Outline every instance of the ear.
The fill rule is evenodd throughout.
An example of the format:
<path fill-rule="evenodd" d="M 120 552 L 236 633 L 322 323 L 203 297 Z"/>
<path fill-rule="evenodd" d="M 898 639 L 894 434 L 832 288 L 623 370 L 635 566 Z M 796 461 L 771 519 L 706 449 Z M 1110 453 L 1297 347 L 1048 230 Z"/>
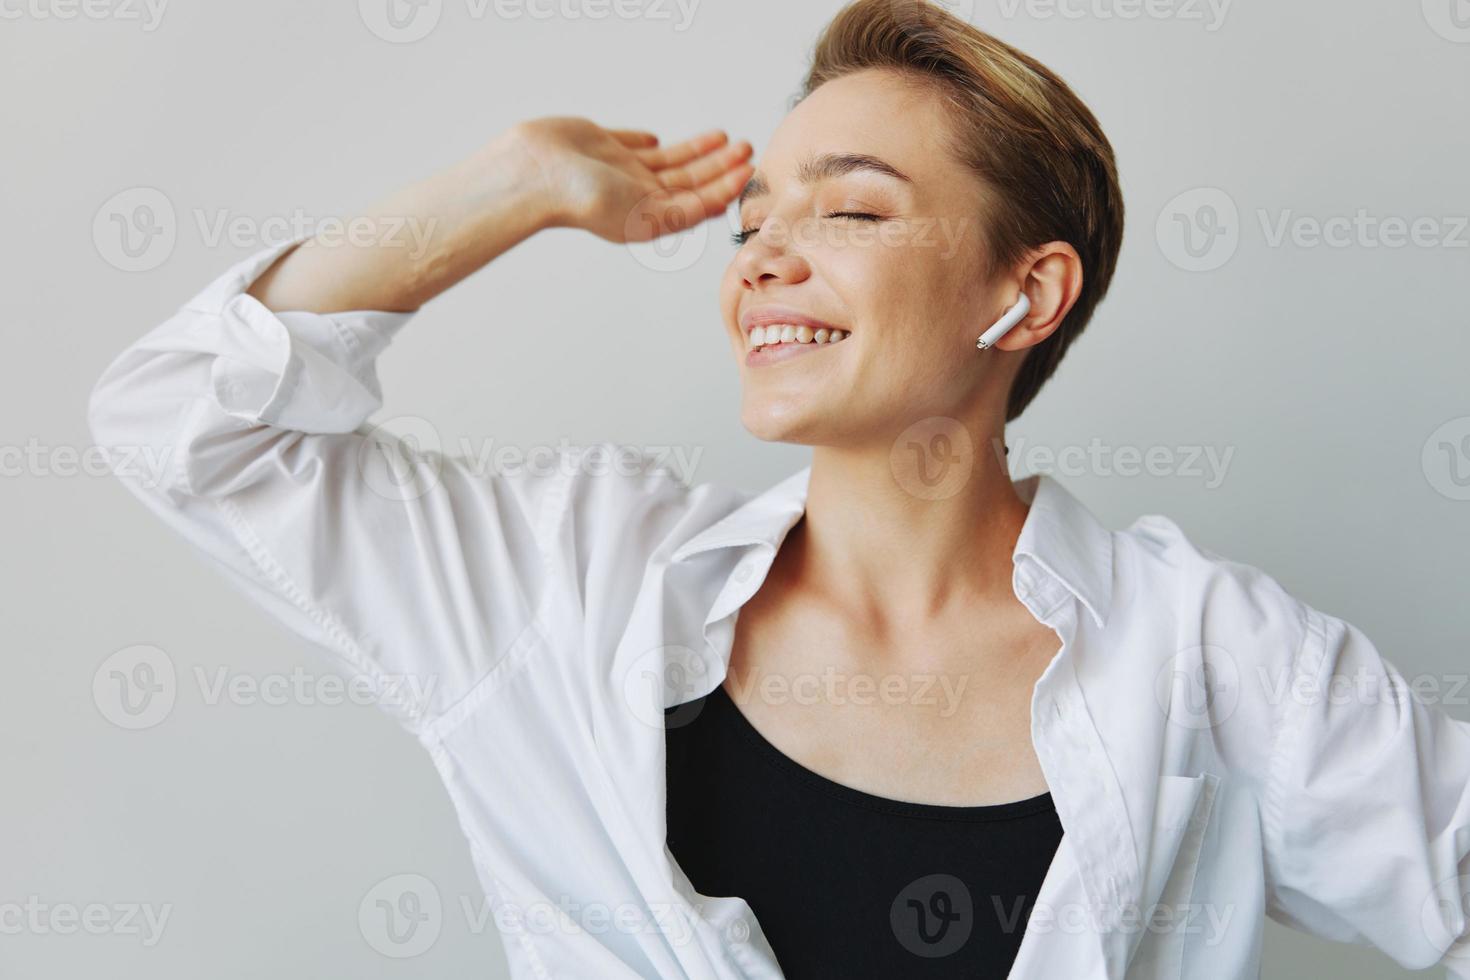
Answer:
<path fill-rule="evenodd" d="M 1071 245 L 1061 241 L 1048 243 L 1033 250 L 1008 279 L 1017 283 L 1030 299 L 1031 308 L 1026 317 L 995 344 L 996 349 L 1011 351 L 1023 350 L 1041 343 L 1058 328 L 1079 297 L 1083 283 L 1083 270 L 1080 256 Z"/>

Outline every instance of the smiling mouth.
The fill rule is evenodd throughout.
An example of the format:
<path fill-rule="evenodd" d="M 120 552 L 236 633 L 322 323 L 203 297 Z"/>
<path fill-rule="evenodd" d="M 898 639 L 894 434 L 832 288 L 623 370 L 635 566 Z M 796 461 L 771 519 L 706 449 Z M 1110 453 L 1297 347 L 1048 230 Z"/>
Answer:
<path fill-rule="evenodd" d="M 747 335 L 747 352 L 770 351 L 788 347 L 806 346 L 813 347 L 838 343 L 848 337 L 848 332 L 840 329 L 819 328 L 815 330 L 808 325 L 778 324 L 753 327 Z"/>

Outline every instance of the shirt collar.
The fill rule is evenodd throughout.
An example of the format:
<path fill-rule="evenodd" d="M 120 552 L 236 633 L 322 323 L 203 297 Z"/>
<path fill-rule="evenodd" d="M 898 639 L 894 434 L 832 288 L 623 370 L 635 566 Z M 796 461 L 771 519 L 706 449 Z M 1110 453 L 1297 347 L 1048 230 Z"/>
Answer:
<path fill-rule="evenodd" d="M 1034 562 L 1085 606 L 1099 628 L 1106 625 L 1111 603 L 1113 568 L 1113 537 L 1082 502 L 1049 474 L 1034 474 L 1016 482 L 1017 493 L 1031 504 L 1013 553 L 1013 564 L 1020 566 L 1024 557 Z M 747 501 L 682 544 L 671 556 L 673 562 L 683 562 L 697 554 L 725 548 L 767 545 L 772 555 L 804 513 L 811 466 L 807 466 Z"/>

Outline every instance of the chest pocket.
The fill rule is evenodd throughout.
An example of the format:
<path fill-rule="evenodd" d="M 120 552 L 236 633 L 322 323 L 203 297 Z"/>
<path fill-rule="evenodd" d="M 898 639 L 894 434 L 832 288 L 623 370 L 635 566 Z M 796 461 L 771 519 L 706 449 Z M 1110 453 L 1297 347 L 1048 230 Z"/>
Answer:
<path fill-rule="evenodd" d="M 1195 878 L 1221 778 L 1209 772 L 1194 776 L 1167 776 L 1161 780 L 1155 815 L 1153 840 L 1148 855 L 1143 903 L 1135 913 L 1135 926 L 1141 934 L 1126 974 L 1128 980 L 1177 980 L 1182 977 L 1184 945 L 1200 912 L 1192 903 Z"/>

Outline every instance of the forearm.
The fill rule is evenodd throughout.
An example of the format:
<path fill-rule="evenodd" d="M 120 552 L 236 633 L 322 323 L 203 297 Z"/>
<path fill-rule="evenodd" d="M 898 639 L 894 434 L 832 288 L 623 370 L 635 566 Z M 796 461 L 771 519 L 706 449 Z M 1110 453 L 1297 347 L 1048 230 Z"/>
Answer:
<path fill-rule="evenodd" d="M 557 224 L 558 217 L 539 170 L 512 130 L 491 141 L 469 158 L 394 193 L 358 215 L 383 234 L 373 235 L 370 245 L 315 238 L 282 256 L 248 291 L 273 311 L 339 312 L 361 310 L 412 311 L 543 228 Z"/>

